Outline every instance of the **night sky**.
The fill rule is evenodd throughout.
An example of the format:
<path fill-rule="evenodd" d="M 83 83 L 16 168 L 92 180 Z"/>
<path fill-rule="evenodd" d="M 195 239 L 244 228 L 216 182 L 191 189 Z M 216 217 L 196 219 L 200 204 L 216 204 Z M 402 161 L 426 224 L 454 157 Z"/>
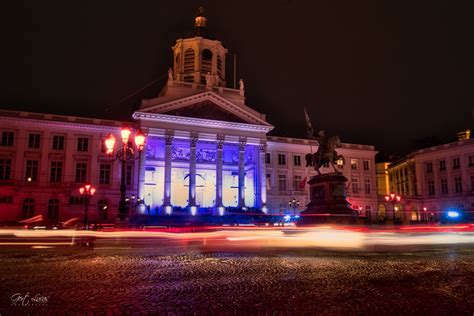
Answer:
<path fill-rule="evenodd" d="M 248 105 L 263 113 L 276 128 L 273 134 L 305 137 L 303 106 L 307 107 L 316 130 L 325 129 L 327 134 L 339 134 L 344 142 L 349 142 L 375 145 L 377 150 L 401 153 L 412 149 L 414 140 L 430 136 L 447 139 L 458 131 L 473 126 L 474 84 L 473 1 L 304 1 L 292 0 L 254 1 L 155 1 L 3 1 L 0 16 L 2 42 L 0 55 L 2 59 L 0 101 L 1 108 L 53 113 L 128 119 L 141 98 L 156 96 L 165 81 L 172 60 L 171 47 L 176 39 L 192 31 L 197 8 L 204 5 L 210 31 L 229 51 L 227 63 L 228 85 L 232 85 L 232 55 L 237 54 L 237 78 L 244 78 Z M 151 82 L 155 82 L 132 98 L 121 100 Z"/>

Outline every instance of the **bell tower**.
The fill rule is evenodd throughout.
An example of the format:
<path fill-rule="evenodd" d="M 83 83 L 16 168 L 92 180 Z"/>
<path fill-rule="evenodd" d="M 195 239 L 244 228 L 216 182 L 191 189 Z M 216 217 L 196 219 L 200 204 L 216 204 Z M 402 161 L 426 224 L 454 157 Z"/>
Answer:
<path fill-rule="evenodd" d="M 209 86 L 225 86 L 225 60 L 227 52 L 220 41 L 211 38 L 208 32 L 207 25 L 207 20 L 204 16 L 204 9 L 201 7 L 195 21 L 194 32 L 184 38 L 178 39 L 172 48 L 174 60 L 173 65 L 173 76 L 174 80 L 200 84 L 206 84 Z"/>

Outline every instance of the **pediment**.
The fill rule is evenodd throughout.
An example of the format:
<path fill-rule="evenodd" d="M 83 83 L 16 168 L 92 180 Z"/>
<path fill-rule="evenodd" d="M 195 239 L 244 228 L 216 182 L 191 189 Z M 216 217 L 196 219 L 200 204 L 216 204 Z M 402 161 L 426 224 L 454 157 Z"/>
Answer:
<path fill-rule="evenodd" d="M 140 112 L 149 113 L 163 114 L 182 117 L 186 117 L 228 122 L 263 125 L 266 126 L 271 126 L 265 119 L 263 115 L 245 105 L 236 104 L 213 92 L 203 92 L 198 94 L 154 105 L 141 109 Z"/>

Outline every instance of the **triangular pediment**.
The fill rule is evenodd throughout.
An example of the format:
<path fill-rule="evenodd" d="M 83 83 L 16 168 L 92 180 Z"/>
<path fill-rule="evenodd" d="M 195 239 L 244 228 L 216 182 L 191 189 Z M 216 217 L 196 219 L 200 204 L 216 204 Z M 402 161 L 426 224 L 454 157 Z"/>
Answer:
<path fill-rule="evenodd" d="M 245 105 L 234 103 L 213 92 L 204 92 L 162 103 L 154 105 L 141 109 L 140 112 L 147 113 L 165 114 L 174 116 L 195 118 L 238 123 L 254 124 L 267 126 L 271 126 L 265 119 L 263 115 Z"/>

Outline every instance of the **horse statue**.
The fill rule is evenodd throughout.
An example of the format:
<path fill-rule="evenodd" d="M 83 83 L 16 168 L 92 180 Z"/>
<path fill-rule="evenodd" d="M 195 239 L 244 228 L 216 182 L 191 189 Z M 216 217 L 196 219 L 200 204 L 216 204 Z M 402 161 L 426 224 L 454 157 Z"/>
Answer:
<path fill-rule="evenodd" d="M 317 152 L 313 153 L 308 153 L 305 157 L 306 163 L 306 167 L 313 165 L 319 176 L 321 174 L 320 167 L 326 164 L 330 164 L 333 168 L 335 173 L 341 173 L 336 169 L 334 164 L 340 159 L 344 159 L 343 156 L 337 153 L 336 148 L 342 147 L 341 141 L 338 136 L 332 136 L 326 139 L 324 136 L 324 132 L 320 132 L 320 136 L 316 139 L 318 140 L 319 144 Z"/>

